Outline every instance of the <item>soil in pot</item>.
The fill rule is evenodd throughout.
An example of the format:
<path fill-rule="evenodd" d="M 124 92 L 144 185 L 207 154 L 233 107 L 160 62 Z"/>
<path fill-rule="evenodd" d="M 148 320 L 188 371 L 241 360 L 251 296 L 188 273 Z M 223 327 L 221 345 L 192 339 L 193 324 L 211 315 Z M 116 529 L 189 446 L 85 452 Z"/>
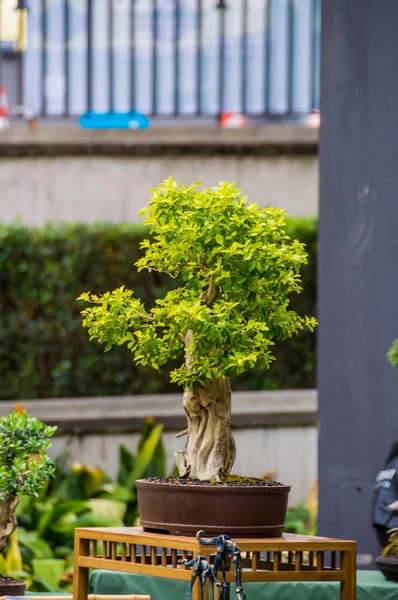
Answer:
<path fill-rule="evenodd" d="M 26 583 L 22 580 L 15 579 L 11 577 L 0 576 L 0 597 L 5 596 L 24 596 L 26 589 Z"/>
<path fill-rule="evenodd" d="M 224 481 L 203 480 L 187 477 L 180 478 L 178 477 L 156 477 L 147 479 L 144 481 L 163 483 L 174 485 L 182 485 L 186 486 L 193 485 L 207 486 L 234 487 L 238 486 L 247 487 L 287 487 L 281 483 L 267 479 L 251 477 L 244 477 L 236 475 L 229 475 Z"/>
<path fill-rule="evenodd" d="M 237 537 L 281 537 L 284 528 L 290 487 L 270 480 L 253 478 L 245 478 L 231 475 L 223 482 L 205 481 L 189 478 L 153 478 L 136 481 L 141 524 L 145 530 L 164 532 L 186 535 L 195 535 L 198 530 L 204 530 L 206 535 L 217 535 L 226 534 Z"/>

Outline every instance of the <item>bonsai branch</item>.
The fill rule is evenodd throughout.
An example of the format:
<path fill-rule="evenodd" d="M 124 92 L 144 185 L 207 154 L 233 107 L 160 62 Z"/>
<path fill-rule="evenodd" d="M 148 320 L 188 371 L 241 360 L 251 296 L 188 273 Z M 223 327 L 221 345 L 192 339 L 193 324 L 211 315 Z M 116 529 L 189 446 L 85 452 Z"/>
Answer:
<path fill-rule="evenodd" d="M 217 296 L 217 288 L 215 282 L 215 276 L 213 273 L 209 278 L 209 285 L 207 291 L 205 292 L 201 295 L 201 299 L 205 300 L 206 305 L 209 306 L 214 302 Z"/>
<path fill-rule="evenodd" d="M 176 438 L 184 437 L 184 436 L 188 435 L 188 428 L 184 430 L 185 431 L 180 432 L 175 435 Z"/>
<path fill-rule="evenodd" d="M 151 316 L 146 314 L 140 313 L 138 313 L 137 316 L 138 316 L 143 320 L 147 321 L 148 322 L 153 322 L 155 320 L 154 317 Z"/>

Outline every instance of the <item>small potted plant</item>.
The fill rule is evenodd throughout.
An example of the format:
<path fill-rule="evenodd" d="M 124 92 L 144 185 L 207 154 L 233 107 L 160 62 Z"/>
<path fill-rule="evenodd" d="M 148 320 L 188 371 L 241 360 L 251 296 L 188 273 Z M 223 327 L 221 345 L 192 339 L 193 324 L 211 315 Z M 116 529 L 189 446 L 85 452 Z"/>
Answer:
<path fill-rule="evenodd" d="M 0 419 L 0 552 L 5 551 L 9 539 L 17 527 L 17 521 L 15 513 L 21 496 L 36 496 L 47 480 L 53 475 L 54 467 L 52 462 L 47 455 L 47 450 L 51 445 L 50 439 L 54 434 L 57 428 L 47 426 L 37 419 L 30 417 L 23 409 Z M 13 578 L 0 576 L 0 596 L 16 596 L 25 595 L 25 582 Z"/>
<path fill-rule="evenodd" d="M 231 397 L 230 378 L 254 367 L 268 368 L 274 359 L 272 349 L 275 341 L 291 337 L 306 327 L 313 329 L 317 323 L 313 317 L 300 316 L 290 309 L 290 295 L 300 292 L 300 268 L 308 259 L 302 244 L 286 235 L 283 209 L 274 208 L 260 209 L 241 193 L 233 183 L 222 183 L 217 187 L 200 191 L 197 184 L 185 188 L 170 179 L 153 191 L 149 206 L 141 211 L 151 237 L 141 243 L 145 254 L 135 263 L 138 269 L 155 270 L 183 280 L 182 285 L 170 291 L 149 310 L 128 290 L 123 287 L 99 296 L 85 292 L 79 299 L 93 304 L 83 310 L 83 324 L 88 330 L 90 339 L 97 339 L 108 350 L 115 345 L 127 344 L 136 363 L 157 369 L 172 359 L 181 359 L 180 366 L 171 372 L 171 380 L 184 388 L 183 405 L 187 419 L 187 430 L 178 435 L 187 435 L 186 449 L 175 454 L 180 478 L 161 480 L 144 480 L 137 482 L 141 524 L 148 529 L 194 534 L 199 528 L 211 534 L 226 533 L 233 535 L 279 535 L 283 529 L 290 487 L 273 482 L 230 475 L 235 460 L 235 445 L 231 430 Z"/>

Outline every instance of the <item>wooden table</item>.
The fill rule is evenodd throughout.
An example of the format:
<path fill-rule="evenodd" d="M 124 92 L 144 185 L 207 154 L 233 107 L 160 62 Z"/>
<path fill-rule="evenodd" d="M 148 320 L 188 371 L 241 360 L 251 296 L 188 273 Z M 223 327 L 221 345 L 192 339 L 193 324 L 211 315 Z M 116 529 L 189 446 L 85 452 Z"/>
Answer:
<path fill-rule="evenodd" d="M 215 549 L 203 546 L 193 537 L 167 535 L 145 532 L 140 528 L 124 528 L 81 528 L 75 530 L 74 600 L 87 600 L 89 569 L 103 569 L 183 580 L 187 581 L 187 592 L 192 572 L 177 563 L 180 558 L 192 559 L 201 553 L 212 562 L 216 553 Z M 294 581 L 333 581 L 340 582 L 340 600 L 356 600 L 356 542 L 336 539 L 285 534 L 282 538 L 235 539 L 241 550 L 243 561 L 243 582 Z M 193 589 L 193 600 L 200 600 L 200 589 L 198 581 Z M 234 582 L 233 573 L 230 569 L 227 574 L 227 582 Z M 215 585 L 215 598 L 218 599 L 218 590 Z M 206 589 L 206 600 L 210 597 Z"/>

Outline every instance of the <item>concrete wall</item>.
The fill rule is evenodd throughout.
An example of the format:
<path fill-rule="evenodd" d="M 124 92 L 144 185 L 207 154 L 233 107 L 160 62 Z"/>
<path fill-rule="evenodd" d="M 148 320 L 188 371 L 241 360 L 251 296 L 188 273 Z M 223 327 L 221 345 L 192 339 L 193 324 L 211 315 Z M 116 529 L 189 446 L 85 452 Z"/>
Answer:
<path fill-rule="evenodd" d="M 296 427 L 270 427 L 247 429 L 234 429 L 234 435 L 237 447 L 237 458 L 232 472 L 243 475 L 259 477 L 269 473 L 275 473 L 274 477 L 282 482 L 292 486 L 289 501 L 290 506 L 306 500 L 313 483 L 317 478 L 317 445 L 318 435 L 316 426 L 298 426 Z M 139 434 L 85 434 L 77 436 L 58 436 L 51 453 L 54 457 L 70 443 L 71 460 L 95 466 L 99 466 L 112 476 L 117 472 L 119 444 L 123 444 L 134 452 L 138 444 Z M 164 441 L 167 454 L 168 471 L 170 472 L 174 464 L 174 451 L 183 449 L 184 441 L 175 438 L 176 431 L 167 431 L 164 435 Z"/>
<path fill-rule="evenodd" d="M 79 221 L 109 220 L 114 221 L 136 221 L 138 210 L 149 201 L 149 190 L 171 176 L 184 185 L 202 180 L 206 186 L 216 185 L 220 180 L 235 181 L 243 191 L 261 206 L 281 206 L 294 215 L 312 215 L 318 212 L 318 164 L 316 148 L 316 131 L 305 128 L 282 126 L 263 126 L 234 131 L 211 128 L 193 128 L 155 129 L 144 132 L 84 132 L 72 126 L 63 128 L 43 127 L 39 130 L 17 129 L 1 132 L 0 147 L 0 221 L 9 222 L 20 216 L 29 224 L 38 225 L 50 220 Z"/>
<path fill-rule="evenodd" d="M 135 221 L 140 208 L 149 202 L 149 190 L 171 176 L 180 183 L 189 184 L 201 179 L 206 186 L 216 185 L 220 180 L 236 181 L 241 189 L 261 206 L 274 205 L 284 207 L 289 213 L 298 215 L 317 214 L 317 196 L 316 192 L 317 164 L 316 158 L 298 157 L 263 158 L 259 157 L 180 157 L 176 159 L 166 157 L 153 158 L 67 157 L 7 160 L 0 163 L 0 183 L 1 195 L 0 220 L 11 221 L 21 215 L 26 223 L 38 225 L 50 220 L 85 221 L 107 220 L 112 221 Z"/>
<path fill-rule="evenodd" d="M 267 473 L 274 473 L 274 477 L 292 486 L 289 504 L 293 505 L 306 500 L 312 484 L 317 478 L 317 393 L 313 390 L 298 391 L 234 393 L 233 398 L 233 414 L 232 425 L 237 447 L 237 457 L 233 472 L 246 475 L 261 476 Z M 174 464 L 174 452 L 183 448 L 184 438 L 176 439 L 175 434 L 185 428 L 186 424 L 181 405 L 181 395 L 147 396 L 27 401 L 23 403 L 30 414 L 43 419 L 46 423 L 59 425 L 59 434 L 55 439 L 52 451 L 53 457 L 70 444 L 71 460 L 100 467 L 113 476 L 117 470 L 119 445 L 123 444 L 134 452 L 136 448 L 145 416 L 153 416 L 157 422 L 164 424 L 164 438 L 169 472 Z M 13 410 L 15 402 L 0 402 L 0 417 Z"/>

